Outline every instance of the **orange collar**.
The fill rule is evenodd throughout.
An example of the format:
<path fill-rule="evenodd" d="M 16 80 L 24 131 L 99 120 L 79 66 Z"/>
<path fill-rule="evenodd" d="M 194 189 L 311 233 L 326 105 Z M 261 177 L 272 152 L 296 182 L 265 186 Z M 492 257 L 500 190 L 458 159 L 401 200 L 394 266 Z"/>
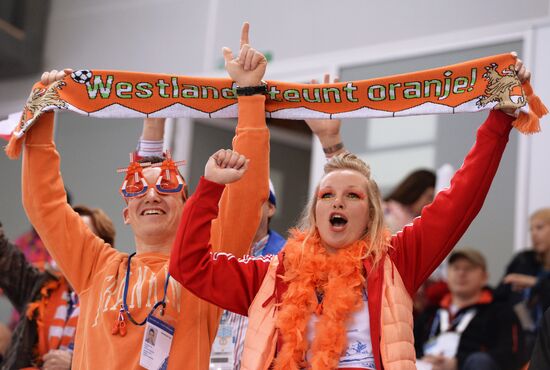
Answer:
<path fill-rule="evenodd" d="M 488 304 L 493 302 L 493 296 L 490 290 L 486 289 L 483 289 L 476 304 Z M 443 308 L 447 309 L 451 306 L 452 302 L 452 297 L 451 293 L 447 293 L 442 299 L 440 302 L 440 306 Z"/>

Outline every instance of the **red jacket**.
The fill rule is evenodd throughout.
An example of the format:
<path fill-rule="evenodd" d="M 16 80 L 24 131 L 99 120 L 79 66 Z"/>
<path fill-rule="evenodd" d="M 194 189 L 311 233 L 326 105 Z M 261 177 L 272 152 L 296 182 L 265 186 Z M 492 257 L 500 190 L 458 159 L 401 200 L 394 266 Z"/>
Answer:
<path fill-rule="evenodd" d="M 420 217 L 392 237 L 388 255 L 402 278 L 408 293 L 412 296 L 449 253 L 465 232 L 481 208 L 497 169 L 511 129 L 512 118 L 499 111 L 492 111 L 486 121 L 478 130 L 476 142 L 466 157 L 462 166 L 453 177 L 450 188 L 439 193 L 431 204 L 423 209 Z M 189 290 L 201 298 L 225 309 L 245 316 L 267 272 L 270 260 L 269 256 L 237 258 L 226 253 L 212 253 L 209 244 L 211 221 L 217 216 L 219 199 L 225 186 L 210 182 L 202 178 L 195 193 L 186 204 L 171 256 L 170 273 Z M 377 368 L 383 369 L 380 357 L 380 325 L 383 277 L 383 263 L 373 270 L 371 260 L 365 260 L 372 345 Z M 279 278 L 273 295 L 279 302 L 285 287 Z M 279 258 L 284 258 L 284 250 Z"/>

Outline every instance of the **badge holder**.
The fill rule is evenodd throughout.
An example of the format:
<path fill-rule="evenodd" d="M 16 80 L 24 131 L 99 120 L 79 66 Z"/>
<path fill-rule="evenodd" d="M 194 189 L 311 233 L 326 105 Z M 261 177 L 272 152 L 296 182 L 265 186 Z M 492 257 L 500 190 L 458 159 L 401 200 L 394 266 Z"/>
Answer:
<path fill-rule="evenodd" d="M 443 355 L 446 357 L 452 358 L 456 356 L 460 340 L 462 334 L 478 311 L 474 308 L 472 308 L 460 315 L 454 320 L 458 321 L 453 325 L 451 323 L 449 312 L 444 309 L 438 309 L 436 319 L 432 324 L 432 330 L 431 338 L 424 346 L 424 355 Z M 433 335 L 438 323 L 441 331 L 437 336 Z M 454 330 L 452 330 L 452 326 L 455 326 Z"/>
<path fill-rule="evenodd" d="M 174 334 L 174 325 L 169 323 L 170 322 L 169 318 L 165 317 L 160 318 L 152 313 L 147 317 L 141 350 L 140 361 L 140 366 L 150 370 L 165 369 L 167 368 L 170 350 Z"/>
<path fill-rule="evenodd" d="M 176 319 L 170 316 L 165 314 L 168 288 L 171 274 L 167 274 L 164 284 L 164 294 L 162 300 L 156 302 L 144 320 L 140 321 L 135 319 L 130 312 L 127 302 L 127 297 L 129 286 L 130 270 L 132 257 L 137 253 L 131 253 L 128 258 L 121 307 L 114 324 L 112 328 L 112 334 L 124 337 L 128 329 L 126 323 L 126 319 L 133 324 L 139 327 L 145 326 L 140 358 L 140 364 L 143 368 L 156 370 L 167 368 L 169 354 L 175 329 Z M 161 316 L 156 316 L 158 312 Z"/>
<path fill-rule="evenodd" d="M 232 370 L 235 360 L 234 355 L 236 342 L 234 342 L 233 327 L 229 321 L 229 312 L 224 310 L 216 336 L 212 346 L 210 359 L 211 369 L 218 370 Z"/>

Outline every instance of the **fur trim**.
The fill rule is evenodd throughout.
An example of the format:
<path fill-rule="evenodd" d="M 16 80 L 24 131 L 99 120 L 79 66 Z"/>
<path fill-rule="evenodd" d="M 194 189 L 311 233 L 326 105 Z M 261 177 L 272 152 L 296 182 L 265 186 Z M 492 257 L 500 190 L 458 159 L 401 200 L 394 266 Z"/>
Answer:
<path fill-rule="evenodd" d="M 295 230 L 285 246 L 285 273 L 282 278 L 289 286 L 283 297 L 276 324 L 282 336 L 283 345 L 275 361 L 275 370 L 290 369 L 297 370 L 305 367 L 317 370 L 337 369 L 341 355 L 347 344 L 347 325 L 352 314 L 363 307 L 362 293 L 365 280 L 363 273 L 363 257 L 367 248 L 367 243 L 361 240 L 330 255 L 321 244 L 318 235 L 307 237 L 303 234 Z M 315 337 L 311 346 L 312 355 L 309 365 L 305 360 L 307 351 L 310 347 L 307 338 L 307 325 L 313 312 L 320 316 L 315 328 Z M 324 297 L 318 304 L 317 292 L 323 293 Z"/>

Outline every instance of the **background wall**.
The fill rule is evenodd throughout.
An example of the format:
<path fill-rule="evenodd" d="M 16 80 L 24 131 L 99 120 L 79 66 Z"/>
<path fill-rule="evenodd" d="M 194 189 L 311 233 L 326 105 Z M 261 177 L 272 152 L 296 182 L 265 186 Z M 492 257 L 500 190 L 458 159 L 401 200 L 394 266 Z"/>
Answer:
<path fill-rule="evenodd" d="M 550 206 L 550 172 L 548 162 L 550 151 L 550 119 L 547 115 L 542 122 L 543 130 L 538 134 L 524 139 L 528 148 L 527 153 L 528 168 L 527 173 L 522 174 L 522 178 L 527 185 L 524 190 L 528 200 L 527 207 L 529 211 L 535 210 L 543 205 Z M 546 25 L 536 29 L 536 33 L 533 36 L 532 58 L 533 64 L 533 71 L 536 77 L 534 80 L 534 87 L 543 101 L 550 102 L 550 48 L 548 47 L 550 40 L 550 25 Z"/>
<path fill-rule="evenodd" d="M 295 132 L 292 140 L 285 140 L 286 136 L 281 128 L 271 126 L 268 119 L 268 126 L 270 126 L 270 176 L 275 188 L 277 204 L 276 212 L 270 223 L 270 227 L 282 235 L 286 235 L 286 231 L 295 224 L 297 216 L 299 215 L 308 196 L 308 175 L 310 171 L 310 159 L 311 153 L 310 142 L 310 135 L 301 135 Z M 232 120 L 198 120 L 192 136 L 192 154 L 188 168 L 191 189 L 195 188 L 201 175 L 203 175 L 205 163 L 212 154 L 219 149 L 230 147 L 236 122 Z"/>
<path fill-rule="evenodd" d="M 520 3 L 510 0 L 464 1 L 452 3 L 433 0 L 414 2 L 392 0 L 384 2 L 347 1 L 343 3 L 324 0 L 261 2 L 250 0 L 212 0 L 200 2 L 173 0 L 99 0 L 92 2 L 81 0 L 52 0 L 46 37 L 44 70 L 64 67 L 121 69 L 186 74 L 222 74 L 220 48 L 226 44 L 236 50 L 242 20 L 251 21 L 251 39 L 254 46 L 272 55 L 267 77 L 301 81 L 320 76 L 324 71 L 339 72 L 351 79 L 353 68 L 357 68 L 355 78 L 389 74 L 392 68 L 402 62 L 419 67 L 430 61 L 432 55 L 440 55 L 442 62 L 449 52 L 510 43 L 511 49 L 521 45 L 524 58 L 535 73 L 534 87 L 544 100 L 550 104 L 550 52 L 547 46 L 550 42 L 549 0 L 532 0 Z M 57 132 L 57 142 L 63 157 L 62 172 L 76 202 L 105 208 L 116 223 L 119 247 L 128 248 L 132 243 L 131 234 L 121 222 L 120 210 L 123 204 L 116 193 L 122 177 L 113 171 L 127 164 L 127 153 L 133 149 L 140 131 L 140 120 L 101 121 L 64 113 L 60 117 Z M 526 217 L 532 210 L 550 204 L 550 173 L 547 169 L 547 160 L 550 156 L 550 130 L 544 128 L 542 134 L 531 137 L 514 136 L 497 179 L 510 185 L 502 191 L 501 208 L 492 209 L 490 205 L 481 212 L 499 212 L 506 220 L 497 222 L 499 229 L 506 229 L 506 241 L 513 237 L 513 243 L 496 243 L 510 254 L 513 247 L 528 245 Z M 8 236 L 13 239 L 29 227 L 20 202 L 20 162 L 0 157 L 1 180 L 0 217 Z M 39 75 L 0 81 L 0 116 L 20 110 L 33 83 Z M 194 123 L 181 120 L 170 132 L 170 142 L 176 152 L 187 153 L 186 158 L 194 158 L 198 154 L 192 140 L 195 136 Z M 461 132 L 443 133 L 443 124 L 436 123 L 437 141 L 457 134 L 449 161 L 457 165 L 472 142 L 475 125 L 460 126 Z M 309 142 L 302 150 L 312 149 L 310 185 L 315 183 L 324 159 L 317 142 Z M 476 246 L 488 246 L 491 235 L 485 231 L 484 236 L 467 243 Z M 498 276 L 502 267 L 491 263 L 491 275 Z M 440 164 L 441 147 L 435 146 L 435 164 Z M 284 161 L 284 151 L 276 158 Z M 479 122 L 481 117 L 471 117 L 472 121 Z M 452 118 L 440 116 L 438 122 Z"/>

